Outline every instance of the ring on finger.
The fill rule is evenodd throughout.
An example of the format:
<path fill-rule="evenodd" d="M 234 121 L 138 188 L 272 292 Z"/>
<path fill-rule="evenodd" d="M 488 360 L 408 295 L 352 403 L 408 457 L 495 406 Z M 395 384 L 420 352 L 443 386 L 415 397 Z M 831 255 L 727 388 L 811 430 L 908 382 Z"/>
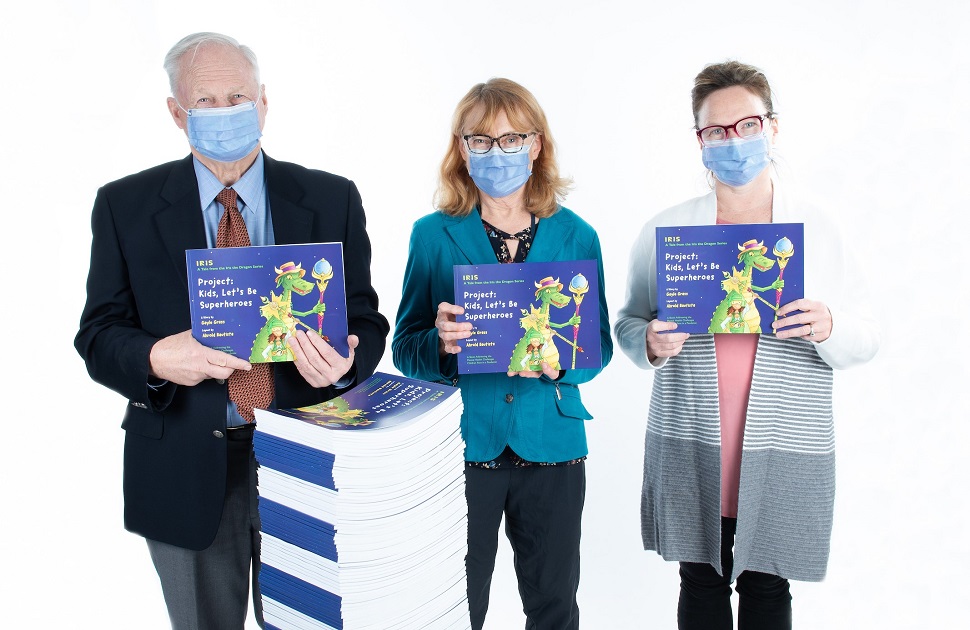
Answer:
<path fill-rule="evenodd" d="M 809 336 L 810 337 L 812 337 L 816 336 L 813 325 L 811 324 L 809 324 L 810 329 Z"/>

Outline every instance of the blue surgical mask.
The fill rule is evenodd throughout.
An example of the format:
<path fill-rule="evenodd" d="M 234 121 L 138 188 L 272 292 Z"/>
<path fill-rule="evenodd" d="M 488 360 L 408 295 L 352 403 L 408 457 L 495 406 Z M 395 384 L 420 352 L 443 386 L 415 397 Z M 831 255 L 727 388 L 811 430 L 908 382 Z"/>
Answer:
<path fill-rule="evenodd" d="M 730 186 L 743 186 L 754 180 L 764 169 L 769 164 L 768 145 L 768 139 L 762 132 L 756 135 L 744 138 L 735 138 L 702 146 L 702 160 L 704 165 L 713 172 L 718 181 Z"/>
<path fill-rule="evenodd" d="M 468 169 L 471 177 L 476 185 L 481 191 L 494 198 L 506 197 L 521 188 L 528 180 L 531 175 L 531 171 L 529 166 L 531 145 L 526 145 L 519 152 L 511 154 L 504 153 L 496 146 L 491 148 L 487 153 L 481 154 L 469 153 Z"/>
<path fill-rule="evenodd" d="M 235 106 L 215 108 L 199 108 L 186 111 L 187 133 L 190 144 L 202 155 L 220 162 L 235 162 L 246 156 L 255 149 L 262 134 L 259 125 L 259 119 L 256 102 L 250 101 Z"/>

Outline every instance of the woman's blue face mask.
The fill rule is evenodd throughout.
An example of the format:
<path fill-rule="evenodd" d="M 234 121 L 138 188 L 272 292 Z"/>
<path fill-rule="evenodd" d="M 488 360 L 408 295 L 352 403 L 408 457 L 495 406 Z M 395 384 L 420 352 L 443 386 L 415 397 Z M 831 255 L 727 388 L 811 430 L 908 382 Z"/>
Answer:
<path fill-rule="evenodd" d="M 767 137 L 763 132 L 753 136 L 742 138 L 734 138 L 705 145 L 702 149 L 702 160 L 704 165 L 713 172 L 718 181 L 730 186 L 737 187 L 746 185 L 755 179 L 769 163 L 769 146 Z"/>
<path fill-rule="evenodd" d="M 509 195 L 520 189 L 528 180 L 531 175 L 530 164 L 531 144 L 522 147 L 520 151 L 510 154 L 502 152 L 500 148 L 496 146 L 492 147 L 487 153 L 481 154 L 469 153 L 468 168 L 471 177 L 478 188 L 483 192 L 493 198 L 501 198 Z"/>
<path fill-rule="evenodd" d="M 235 162 L 245 157 L 255 149 L 262 134 L 259 125 L 259 117 L 255 101 L 251 101 L 230 107 L 204 108 L 185 110 L 179 106 L 187 115 L 187 134 L 190 145 L 202 155 L 220 162 Z"/>

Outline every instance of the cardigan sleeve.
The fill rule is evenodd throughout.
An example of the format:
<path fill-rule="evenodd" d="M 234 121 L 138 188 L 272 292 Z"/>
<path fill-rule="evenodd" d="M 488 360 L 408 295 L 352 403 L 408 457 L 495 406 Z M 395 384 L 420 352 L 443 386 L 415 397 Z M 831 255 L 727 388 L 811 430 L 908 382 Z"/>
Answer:
<path fill-rule="evenodd" d="M 806 298 L 820 300 L 828 306 L 832 319 L 832 333 L 826 340 L 816 344 L 817 353 L 833 369 L 844 369 L 865 363 L 872 359 L 878 350 L 880 341 L 880 328 L 871 310 L 871 300 L 868 288 L 869 284 L 860 262 L 846 243 L 837 224 L 816 210 L 812 221 L 806 221 L 806 240 L 813 248 L 813 268 L 806 270 Z"/>
<path fill-rule="evenodd" d="M 660 366 L 651 364 L 647 357 L 646 336 L 647 324 L 657 316 L 656 291 L 655 226 L 653 220 L 644 226 L 632 247 L 629 262 L 625 304 L 619 311 L 614 330 L 620 348 L 634 364 L 643 369 L 652 369 Z"/>

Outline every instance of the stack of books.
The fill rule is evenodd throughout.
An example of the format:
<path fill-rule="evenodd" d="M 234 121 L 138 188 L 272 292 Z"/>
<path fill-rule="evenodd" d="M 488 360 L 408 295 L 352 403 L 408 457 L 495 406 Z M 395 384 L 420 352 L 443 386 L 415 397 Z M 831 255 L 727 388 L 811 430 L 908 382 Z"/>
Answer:
<path fill-rule="evenodd" d="M 259 506 L 262 528 L 260 584 L 266 628 L 356 630 L 469 629 L 464 559 L 467 551 L 467 510 L 464 493 L 464 444 L 460 436 L 461 396 L 456 388 L 382 373 L 378 373 L 340 397 L 311 407 L 256 412 L 255 452 L 259 467 Z"/>

